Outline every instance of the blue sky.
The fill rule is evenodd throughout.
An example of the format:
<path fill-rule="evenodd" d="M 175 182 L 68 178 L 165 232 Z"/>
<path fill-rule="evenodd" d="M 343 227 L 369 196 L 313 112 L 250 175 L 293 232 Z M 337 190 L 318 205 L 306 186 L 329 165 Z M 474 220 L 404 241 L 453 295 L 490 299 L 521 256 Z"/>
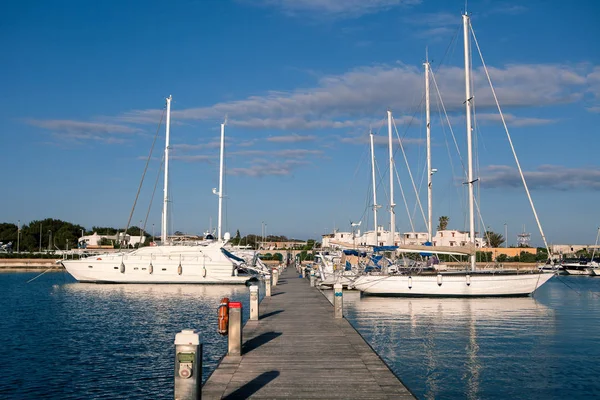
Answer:
<path fill-rule="evenodd" d="M 116 1 L 88 2 L 59 0 L 51 2 L 31 1 L 6 3 L 1 17 L 0 42 L 4 55 L 1 65 L 3 95 L 0 99 L 1 159 L 4 182 L 0 205 L 0 221 L 23 222 L 51 217 L 91 226 L 125 226 L 164 105 L 165 96 L 173 95 L 171 141 L 173 148 L 171 163 L 172 229 L 198 234 L 216 225 L 218 172 L 220 124 L 227 115 L 224 230 L 260 234 L 263 221 L 268 233 L 300 238 L 317 238 L 336 227 L 348 231 L 350 219 L 372 228 L 368 135 L 370 126 L 377 135 L 378 195 L 381 206 L 379 223 L 389 227 L 386 112 L 390 107 L 424 206 L 426 206 L 424 145 L 423 64 L 426 47 L 460 151 L 465 154 L 463 59 L 461 21 L 464 2 L 433 0 L 346 0 Z M 598 47 L 600 6 L 594 1 L 501 1 L 469 1 L 472 25 L 484 55 L 549 243 L 593 243 L 600 221 L 600 136 L 600 52 Z M 511 245 L 522 228 L 531 233 L 533 245 L 542 243 L 523 189 L 476 52 L 473 56 L 477 126 L 479 194 L 484 226 L 504 234 L 505 223 Z M 460 164 L 447 126 L 442 124 L 436 92 L 432 92 L 432 123 L 434 180 L 434 220 L 449 215 L 451 229 L 467 229 Z M 164 138 L 164 126 L 131 224 L 144 220 L 159 167 Z M 396 149 L 396 164 L 415 229 L 425 232 L 402 154 Z M 159 230 L 163 183 L 161 179 L 146 228 Z M 396 182 L 397 229 L 407 231 L 412 228 Z"/>

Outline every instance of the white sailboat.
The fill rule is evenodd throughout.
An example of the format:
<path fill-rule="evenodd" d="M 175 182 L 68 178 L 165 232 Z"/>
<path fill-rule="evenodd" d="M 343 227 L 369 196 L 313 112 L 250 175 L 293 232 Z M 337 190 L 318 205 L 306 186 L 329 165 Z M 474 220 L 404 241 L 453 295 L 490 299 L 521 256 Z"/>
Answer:
<path fill-rule="evenodd" d="M 219 222 L 219 239 L 190 243 L 173 243 L 168 241 L 168 172 L 170 127 L 171 95 L 166 100 L 166 131 L 164 181 L 164 198 L 161 225 L 161 245 L 157 246 L 142 247 L 132 251 L 125 251 L 91 256 L 73 260 L 63 260 L 62 264 L 73 277 L 80 282 L 109 283 L 162 283 L 225 284 L 243 284 L 254 275 L 246 273 L 245 265 L 236 260 L 232 254 L 222 248 L 229 238 L 228 233 L 222 239 Z"/>
<path fill-rule="evenodd" d="M 475 267 L 475 242 L 473 170 L 472 163 L 472 105 L 473 96 L 471 90 L 470 17 L 465 14 L 463 20 L 465 72 L 465 88 L 466 122 L 468 153 L 468 174 L 467 178 L 469 193 L 469 203 L 470 249 L 466 249 L 470 255 L 470 268 L 464 271 L 452 271 L 424 270 L 419 271 L 405 270 L 399 270 L 395 273 L 375 272 L 361 276 L 353 283 L 353 287 L 366 294 L 396 296 L 454 296 L 458 297 L 481 296 L 525 296 L 531 294 L 552 277 L 555 273 L 538 270 L 525 272 L 494 270 L 490 271 L 477 271 Z M 434 247 L 420 246 L 424 249 L 398 249 L 404 252 L 418 252 L 427 249 L 433 253 L 456 254 L 456 250 L 450 252 Z M 432 172 L 430 162 L 428 162 L 428 172 L 430 176 Z M 426 63 L 426 79 L 428 80 L 428 63 Z M 429 220 L 429 232 L 431 232 L 431 218 Z M 390 158 L 390 170 L 394 160 Z M 393 222 L 393 203 L 391 218 Z M 429 179 L 429 191 L 432 185 Z M 427 122 L 429 126 L 429 116 Z"/>
<path fill-rule="evenodd" d="M 356 249 L 355 243 L 351 249 L 338 250 L 326 253 L 322 252 L 318 253 L 315 257 L 315 262 L 318 266 L 320 280 L 319 284 L 321 288 L 332 288 L 335 283 L 341 284 L 345 288 L 351 285 L 359 273 L 360 264 L 359 259 L 362 252 Z M 379 242 L 378 235 L 379 235 L 377 211 L 380 206 L 377 203 L 374 146 L 374 135 L 371 130 L 369 134 L 370 140 L 371 168 L 373 199 L 373 208 L 374 228 L 372 236 L 367 232 L 367 242 L 372 241 L 369 245 L 378 246 Z M 350 221 L 352 230 L 353 242 L 355 235 L 355 228 L 359 227 L 362 221 L 357 223 Z M 349 259 L 355 261 L 353 264 Z"/>

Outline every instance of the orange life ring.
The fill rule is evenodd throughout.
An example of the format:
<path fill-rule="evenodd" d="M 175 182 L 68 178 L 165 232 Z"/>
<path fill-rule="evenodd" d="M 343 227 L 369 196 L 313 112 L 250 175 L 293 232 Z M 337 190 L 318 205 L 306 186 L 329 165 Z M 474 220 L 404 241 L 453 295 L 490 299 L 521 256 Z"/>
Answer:
<path fill-rule="evenodd" d="M 226 297 L 221 300 L 220 305 L 218 309 L 218 334 L 225 336 L 228 334 L 229 304 L 229 298 Z"/>

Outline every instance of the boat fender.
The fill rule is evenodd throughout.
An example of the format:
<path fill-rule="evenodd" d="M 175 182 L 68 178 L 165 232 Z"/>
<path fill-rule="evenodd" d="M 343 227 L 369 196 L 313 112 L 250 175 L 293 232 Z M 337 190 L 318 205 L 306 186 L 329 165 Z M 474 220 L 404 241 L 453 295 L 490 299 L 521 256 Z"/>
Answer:
<path fill-rule="evenodd" d="M 203 267 L 202 274 L 203 277 L 206 277 L 207 273 L 207 271 L 205 267 Z"/>
<path fill-rule="evenodd" d="M 153 267 L 152 263 L 150 263 L 149 268 L 149 274 L 153 274 Z"/>
<path fill-rule="evenodd" d="M 409 276 L 408 279 L 408 288 L 411 289 L 412 289 L 412 276 Z"/>
<path fill-rule="evenodd" d="M 471 277 L 470 275 L 466 275 L 466 282 L 467 286 L 470 286 L 471 282 Z"/>
<path fill-rule="evenodd" d="M 125 266 L 123 262 L 122 262 L 120 266 L 120 272 L 124 274 L 125 272 Z"/>
<path fill-rule="evenodd" d="M 442 276 L 441 274 L 437 274 L 437 282 L 438 286 L 441 286 L 442 284 Z"/>
<path fill-rule="evenodd" d="M 183 265 L 179 264 L 177 270 L 178 275 L 182 275 L 182 266 Z"/>
<path fill-rule="evenodd" d="M 228 334 L 229 310 L 229 298 L 226 297 L 221 299 L 220 305 L 218 309 L 218 334 L 225 336 Z"/>

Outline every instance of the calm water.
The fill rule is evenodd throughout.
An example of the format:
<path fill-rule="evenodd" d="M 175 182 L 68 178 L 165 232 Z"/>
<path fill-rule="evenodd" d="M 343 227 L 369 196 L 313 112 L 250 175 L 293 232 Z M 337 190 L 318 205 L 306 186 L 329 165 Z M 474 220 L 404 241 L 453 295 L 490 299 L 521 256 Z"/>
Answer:
<path fill-rule="evenodd" d="M 600 278 L 578 277 L 562 277 L 553 279 L 538 291 L 535 298 L 495 299 L 413 299 L 360 297 L 359 293 L 347 292 L 344 299 L 346 316 L 402 380 L 420 399 L 583 399 L 600 397 Z M 216 333 L 216 312 L 220 299 L 226 296 L 244 303 L 244 321 L 248 318 L 248 289 L 244 286 L 159 285 L 99 285 L 75 283 L 66 272 L 46 274 L 28 284 L 35 273 L 0 273 L 0 305 L 2 312 L 0 320 L 0 399 L 7 399 L 151 399 L 172 399 L 174 335 L 183 328 L 202 329 L 204 348 L 204 378 L 212 371 L 226 351 L 226 339 Z"/>
<path fill-rule="evenodd" d="M 25 284 L 38 273 L 0 273 L 0 307 L 2 314 L 0 321 L 0 399 L 173 399 L 173 366 L 175 334 L 185 328 L 201 329 L 204 346 L 203 375 L 205 380 L 227 350 L 227 340 L 217 334 L 217 309 L 222 296 L 244 303 L 244 322 L 249 316 L 248 306 L 249 294 L 247 286 L 177 285 L 102 285 L 77 283 L 66 273 L 45 274 L 33 282 Z"/>
<path fill-rule="evenodd" d="M 559 276 L 552 279 L 535 294 L 535 298 L 431 299 L 412 299 L 371 297 L 352 292 L 344 293 L 345 316 L 410 389 L 421 399 L 579 399 L 600 398 L 600 278 Z"/>

